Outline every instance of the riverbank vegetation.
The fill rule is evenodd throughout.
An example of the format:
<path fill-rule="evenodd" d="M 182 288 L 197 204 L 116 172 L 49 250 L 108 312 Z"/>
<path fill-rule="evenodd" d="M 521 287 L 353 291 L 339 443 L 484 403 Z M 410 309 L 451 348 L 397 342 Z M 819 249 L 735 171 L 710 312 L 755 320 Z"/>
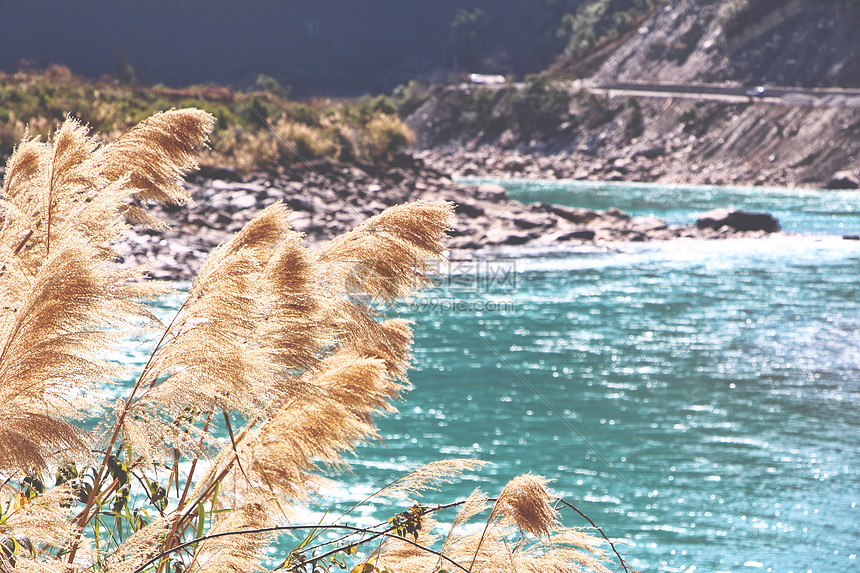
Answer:
<path fill-rule="evenodd" d="M 167 285 L 147 281 L 143 267 L 119 268 L 116 247 L 134 225 L 163 226 L 146 207 L 152 202 L 180 206 L 191 199 L 175 179 L 192 168 L 218 118 L 200 110 L 185 109 L 156 114 L 102 145 L 70 118 L 47 141 L 26 137 L 6 165 L 0 233 L 0 394 L 5 420 L 0 429 L 0 571 L 210 572 L 276 570 L 312 572 L 349 568 L 358 573 L 397 571 L 606 571 L 600 537 L 561 524 L 559 509 L 575 507 L 551 495 L 546 479 L 528 474 L 513 479 L 495 498 L 477 490 L 465 500 L 435 505 L 420 504 L 420 495 L 483 465 L 479 460 L 439 460 L 404 475 L 365 500 L 385 498 L 404 509 L 376 527 L 355 527 L 348 518 L 353 509 L 308 525 L 295 522 L 297 509 L 312 501 L 331 475 L 347 467 L 343 455 L 360 442 L 378 438 L 373 417 L 393 411 L 393 404 L 407 388 L 411 325 L 379 313 L 427 282 L 432 260 L 440 258 L 452 206 L 445 202 L 418 202 L 389 208 L 313 252 L 306 249 L 281 204 L 270 205 L 207 259 L 173 317 L 163 325 L 144 303 L 169 291 Z M 132 373 L 110 358 L 119 343 L 148 334 L 156 343 L 142 369 Z M 280 533 L 292 534 L 281 557 L 268 552 Z M 445 528 L 437 526 L 437 513 L 453 511 Z"/>
<path fill-rule="evenodd" d="M 217 170 L 229 167 L 242 173 L 261 171 L 275 172 L 281 167 L 313 160 L 335 160 L 349 163 L 384 164 L 415 141 L 415 136 L 404 120 L 429 101 L 433 107 L 432 129 L 453 130 L 467 139 L 479 134 L 492 141 L 505 132 L 514 139 L 551 138 L 572 129 L 570 109 L 574 101 L 585 110 L 597 109 L 601 102 L 587 93 L 572 94 L 566 81 L 545 74 L 526 77 L 525 87 L 508 85 L 494 90 L 478 86 L 463 91 L 441 83 L 432 85 L 414 81 L 398 87 L 392 94 L 346 100 L 312 99 L 300 102 L 290 99 L 288 91 L 271 78 L 260 76 L 255 89 L 239 92 L 228 86 L 192 86 L 180 89 L 157 86 L 128 85 L 108 76 L 95 83 L 76 76 L 63 66 L 52 66 L 38 74 L 0 74 L 0 157 L 8 156 L 17 142 L 26 135 L 45 137 L 65 120 L 68 109 L 75 109 L 75 118 L 99 133 L 103 141 L 111 141 L 151 114 L 177 107 L 196 107 L 215 117 L 209 147 L 200 153 L 200 166 Z"/>
<path fill-rule="evenodd" d="M 281 165 L 322 158 L 373 163 L 384 162 L 412 141 L 412 134 L 398 117 L 389 99 L 365 97 L 350 101 L 319 99 L 298 102 L 288 98 L 288 91 L 271 78 L 261 76 L 253 90 L 237 91 L 225 86 L 193 86 L 181 89 L 137 86 L 107 77 L 95 83 L 76 76 L 63 66 L 51 66 L 41 73 L 0 74 L 0 156 L 7 157 L 15 144 L 26 134 L 44 137 L 63 122 L 69 110 L 74 110 L 77 119 L 100 133 L 109 142 L 151 114 L 173 108 L 194 107 L 210 113 L 214 118 L 210 149 L 201 153 L 200 164 L 219 168 L 230 167 L 243 171 L 258 169 L 275 170 Z"/>

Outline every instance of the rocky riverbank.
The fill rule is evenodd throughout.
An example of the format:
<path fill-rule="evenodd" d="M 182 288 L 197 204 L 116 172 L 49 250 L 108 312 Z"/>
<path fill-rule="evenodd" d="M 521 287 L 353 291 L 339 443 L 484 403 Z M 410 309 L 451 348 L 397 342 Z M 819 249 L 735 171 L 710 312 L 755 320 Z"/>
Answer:
<path fill-rule="evenodd" d="M 760 237 L 778 229 L 778 223 L 773 218 L 739 224 L 738 219 L 721 221 L 672 227 L 656 218 L 634 218 L 616 209 L 597 211 L 544 204 L 526 204 L 511 199 L 503 187 L 496 185 L 469 186 L 457 183 L 441 171 L 427 167 L 422 160 L 402 154 L 386 167 L 322 161 L 286 169 L 277 174 L 255 173 L 243 176 L 229 170 L 208 170 L 190 177 L 187 183 L 196 203 L 191 206 L 155 210 L 172 225 L 169 232 L 135 231 L 121 252 L 128 263 L 152 262 L 151 273 L 156 278 L 186 280 L 193 278 L 211 248 L 227 240 L 262 209 L 276 201 L 283 201 L 292 211 L 292 223 L 305 237 L 309 246 L 318 247 L 328 239 L 351 229 L 365 219 L 392 205 L 419 200 L 448 200 L 456 204 L 449 244 L 454 257 L 467 256 L 477 248 L 523 245 L 610 245 L 630 241 L 666 240 L 685 237 L 695 238 Z"/>

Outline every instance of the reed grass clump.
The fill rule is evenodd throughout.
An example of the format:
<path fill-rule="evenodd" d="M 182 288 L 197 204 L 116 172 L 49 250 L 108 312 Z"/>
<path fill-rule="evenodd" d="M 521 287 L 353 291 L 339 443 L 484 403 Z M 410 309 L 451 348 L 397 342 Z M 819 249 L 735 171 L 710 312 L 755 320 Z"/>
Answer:
<path fill-rule="evenodd" d="M 405 475 L 373 495 L 413 505 L 374 528 L 350 526 L 348 513 L 320 524 L 295 524 L 295 509 L 312 500 L 332 472 L 347 466 L 344 456 L 360 442 L 378 438 L 373 417 L 390 412 L 405 389 L 412 330 L 408 321 L 380 317 L 380 307 L 408 296 L 427 282 L 432 260 L 440 258 L 452 205 L 442 202 L 420 202 L 392 207 L 312 252 L 290 226 L 286 207 L 277 203 L 265 209 L 231 240 L 212 251 L 172 319 L 161 324 L 145 302 L 171 291 L 169 286 L 147 280 L 145 268 L 121 268 L 115 248 L 133 226 L 164 227 L 147 208 L 154 203 L 182 205 L 192 200 L 176 179 L 193 168 L 217 119 L 195 108 L 159 112 L 105 145 L 89 135 L 88 129 L 69 117 L 49 139 L 23 138 L 8 161 L 0 201 L 0 398 L 4 408 L 0 439 L 0 571 L 202 572 L 283 570 L 317 572 L 345 566 L 353 571 L 605 571 L 597 537 L 561 526 L 554 498 L 537 475 L 514 479 L 494 501 L 478 491 L 464 501 L 426 507 L 416 500 L 424 493 L 484 464 L 475 460 L 438 461 Z M 155 346 L 141 370 L 131 373 L 108 358 L 120 340 L 143 329 L 153 334 Z M 293 547 L 281 564 L 272 564 L 265 551 L 282 534 L 289 534 Z M 130 376 L 134 381 L 119 400 L 105 404 L 103 390 Z M 436 517 L 459 508 L 445 537 L 439 536 Z M 481 534 L 465 532 L 464 523 L 488 512 Z M 102 418 L 94 430 L 85 419 Z"/>

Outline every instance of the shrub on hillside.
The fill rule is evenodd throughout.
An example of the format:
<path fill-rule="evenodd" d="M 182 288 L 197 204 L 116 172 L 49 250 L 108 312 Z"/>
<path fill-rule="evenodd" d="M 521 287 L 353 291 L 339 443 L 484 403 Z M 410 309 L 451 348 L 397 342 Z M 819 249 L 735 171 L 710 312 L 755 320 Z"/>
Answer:
<path fill-rule="evenodd" d="M 412 143 L 413 136 L 410 130 L 397 116 L 384 114 L 373 117 L 365 126 L 366 133 L 363 139 L 366 156 L 373 161 L 389 161 L 394 153 Z"/>
<path fill-rule="evenodd" d="M 332 155 L 335 151 L 335 144 L 325 134 L 322 130 L 303 123 L 282 119 L 273 126 L 279 151 L 279 164 L 288 163 Z"/>
<path fill-rule="evenodd" d="M 392 93 L 391 99 L 399 116 L 404 118 L 410 115 L 420 107 L 429 98 L 431 91 L 431 87 L 423 82 L 411 80 L 407 84 L 397 86 Z"/>
<path fill-rule="evenodd" d="M 657 6 L 664 0 L 589 0 L 580 4 L 577 12 L 564 14 L 556 35 L 566 41 L 565 55 L 574 60 L 585 58 L 597 48 L 616 40 L 637 25 Z"/>
<path fill-rule="evenodd" d="M 511 89 L 506 91 L 500 103 L 502 112 L 506 125 L 515 127 L 523 134 L 555 132 L 560 124 L 568 118 L 572 97 L 568 83 L 561 81 L 555 81 L 545 75 L 535 75 L 527 78 L 526 85 L 523 89 Z"/>

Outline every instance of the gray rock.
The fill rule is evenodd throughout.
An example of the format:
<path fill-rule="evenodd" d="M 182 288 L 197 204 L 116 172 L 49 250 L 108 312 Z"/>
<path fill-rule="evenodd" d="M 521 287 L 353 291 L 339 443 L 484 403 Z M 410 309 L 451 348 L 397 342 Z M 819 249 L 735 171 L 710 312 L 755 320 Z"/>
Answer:
<path fill-rule="evenodd" d="M 308 199 L 303 197 L 294 196 L 288 198 L 285 202 L 288 207 L 293 211 L 314 212 L 314 205 L 312 201 Z"/>
<path fill-rule="evenodd" d="M 503 167 L 504 170 L 512 172 L 521 172 L 526 169 L 529 164 L 528 160 L 522 157 L 518 156 L 508 157 L 504 162 Z"/>
<path fill-rule="evenodd" d="M 633 157 L 642 157 L 650 160 L 655 159 L 662 156 L 666 154 L 666 149 L 661 146 L 653 146 L 641 150 L 634 153 Z"/>
<path fill-rule="evenodd" d="M 267 188 L 264 184 L 249 182 L 248 183 L 220 180 L 216 179 L 209 182 L 208 186 L 213 189 L 220 191 L 236 192 L 243 191 L 254 193 L 260 193 L 265 192 Z"/>
<path fill-rule="evenodd" d="M 313 223 L 311 215 L 307 213 L 303 212 L 293 212 L 290 216 L 290 222 L 294 228 L 300 231 L 306 231 Z"/>
<path fill-rule="evenodd" d="M 485 215 L 485 210 L 481 206 L 464 202 L 462 200 L 456 204 L 455 209 L 455 213 L 468 217 L 472 218 Z"/>
<path fill-rule="evenodd" d="M 238 182 L 242 180 L 241 174 L 235 169 L 231 167 L 216 167 L 209 165 L 202 165 L 195 175 L 205 179 L 216 180 L 231 181 Z"/>
<path fill-rule="evenodd" d="M 696 225 L 698 229 L 711 229 L 718 230 L 725 227 L 739 231 L 763 231 L 769 233 L 780 231 L 780 225 L 777 219 L 770 214 L 750 212 L 735 210 L 717 209 L 701 215 L 697 220 Z"/>
<path fill-rule="evenodd" d="M 508 201 L 508 192 L 502 185 L 486 183 L 478 186 L 475 192 L 478 197 L 482 199 L 497 202 Z"/>
<path fill-rule="evenodd" d="M 824 188 L 834 190 L 843 189 L 856 189 L 860 188 L 860 179 L 854 174 L 848 171 L 840 171 L 833 174 Z"/>
<path fill-rule="evenodd" d="M 551 224 L 553 222 L 548 220 L 545 216 L 529 214 L 525 214 L 513 220 L 514 225 L 519 228 L 526 229 L 532 229 L 545 227 Z"/>
<path fill-rule="evenodd" d="M 650 235 L 657 231 L 661 231 L 667 229 L 667 224 L 663 220 L 655 218 L 635 218 L 631 220 L 631 227 L 635 230 Z"/>
<path fill-rule="evenodd" d="M 630 215 L 614 207 L 611 207 L 602 214 L 606 217 L 609 217 L 620 220 L 625 221 L 630 221 L 631 219 Z"/>
<path fill-rule="evenodd" d="M 232 197 L 230 202 L 232 207 L 237 210 L 252 209 L 257 207 L 257 197 L 253 194 L 245 193 L 241 193 Z"/>
<path fill-rule="evenodd" d="M 587 223 L 599 217 L 599 213 L 586 209 L 552 205 L 551 208 L 551 212 L 561 218 L 574 223 Z"/>
<path fill-rule="evenodd" d="M 528 232 L 526 233 L 510 233 L 505 240 L 499 243 L 501 245 L 521 245 L 537 239 L 542 236 L 540 232 Z"/>
<path fill-rule="evenodd" d="M 560 241 L 579 240 L 590 241 L 594 239 L 596 234 L 594 230 L 584 229 L 570 232 L 559 236 L 557 240 Z"/>

